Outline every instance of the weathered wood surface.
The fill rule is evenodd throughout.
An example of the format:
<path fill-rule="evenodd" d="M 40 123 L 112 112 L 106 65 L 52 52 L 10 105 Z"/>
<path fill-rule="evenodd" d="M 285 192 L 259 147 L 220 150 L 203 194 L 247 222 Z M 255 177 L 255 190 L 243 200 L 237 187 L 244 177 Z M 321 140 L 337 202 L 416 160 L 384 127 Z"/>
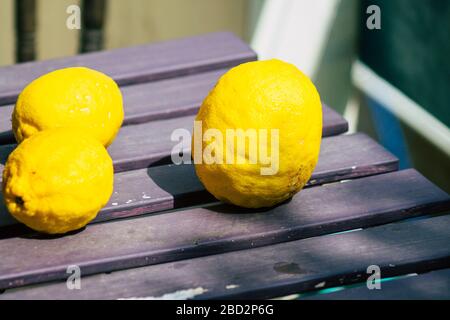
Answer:
<path fill-rule="evenodd" d="M 380 300 L 450 300 L 450 269 L 443 269 L 413 276 L 409 276 L 404 278 L 386 282 L 382 282 L 380 290 L 368 290 L 366 284 L 353 288 L 347 288 L 343 290 L 326 294 L 314 295 L 309 297 L 301 298 L 303 300 Z"/>
<path fill-rule="evenodd" d="M 135 125 L 122 127 L 117 137 L 108 150 L 114 162 L 115 173 L 128 170 L 143 168 L 157 164 L 163 164 L 171 162 L 170 155 L 173 147 L 178 144 L 178 141 L 171 141 L 171 135 L 174 130 L 179 129 L 185 129 L 192 132 L 195 115 L 181 117 L 161 120 L 143 123 Z M 347 131 L 347 123 L 339 114 L 324 105 L 323 130 L 323 135 L 327 136 Z M 6 159 L 10 152 L 14 149 L 15 145 L 0 145 L 0 169 L 2 169 Z M 185 148 L 189 152 L 191 140 Z"/>
<path fill-rule="evenodd" d="M 95 221 L 102 221 L 133 216 L 188 206 L 197 205 L 216 201 L 205 189 L 197 177 L 192 164 L 172 165 L 159 166 L 143 169 L 128 171 L 115 174 L 115 185 L 114 192 L 109 202 L 101 211 Z M 355 134 L 331 137 L 323 139 L 319 161 L 308 185 L 310 186 L 337 181 L 343 179 L 348 179 L 393 171 L 398 169 L 398 159 L 384 149 L 369 137 L 363 134 Z M 16 224 L 16 221 L 12 219 L 2 201 L 0 196 L 0 232 L 5 232 L 5 228 Z M 20 228 L 15 232 L 26 232 L 25 228 Z"/>
<path fill-rule="evenodd" d="M 222 204 L 201 208 L 189 209 L 137 218 L 90 225 L 80 232 L 60 237 L 48 237 L 35 233 L 0 240 L 0 255 L 2 259 L 0 266 L 0 288 L 16 287 L 28 284 L 66 278 L 66 268 L 70 265 L 77 264 L 85 275 L 167 262 L 261 246 L 363 227 L 386 223 L 426 213 L 431 213 L 450 209 L 450 197 L 412 169 L 311 188 L 304 190 L 287 202 L 271 209 L 255 211 Z M 196 272 L 196 268 L 186 268 L 185 274 L 188 279 L 190 272 Z M 424 237 L 434 235 L 429 229 L 422 231 Z M 332 245 L 328 240 L 322 243 L 323 250 Z M 278 254 L 278 249 L 269 249 Z M 420 236 L 416 230 L 413 235 Z"/>
<path fill-rule="evenodd" d="M 34 79 L 43 74 L 57 69 L 72 66 L 84 66 L 96 69 L 105 73 L 113 78 L 121 85 L 126 85 L 152 81 L 230 67 L 238 64 L 256 59 L 256 54 L 242 41 L 229 32 L 209 34 L 166 42 L 85 54 L 58 59 L 13 65 L 0 68 L 0 104 L 14 103 L 17 96 L 24 87 Z"/>
<path fill-rule="evenodd" d="M 6 291 L 0 299 L 97 299 L 142 298 L 151 299 L 161 297 L 168 298 L 172 297 L 197 299 L 220 298 L 268 298 L 358 282 L 364 282 L 367 277 L 367 266 L 375 264 L 380 266 L 382 275 L 388 277 L 450 266 L 450 215 L 425 219 L 401 223 L 394 223 L 353 232 L 316 237 L 257 248 L 162 264 L 82 278 L 82 290 L 68 290 L 64 282 Z M 383 293 L 385 287 L 389 283 L 383 283 Z"/>

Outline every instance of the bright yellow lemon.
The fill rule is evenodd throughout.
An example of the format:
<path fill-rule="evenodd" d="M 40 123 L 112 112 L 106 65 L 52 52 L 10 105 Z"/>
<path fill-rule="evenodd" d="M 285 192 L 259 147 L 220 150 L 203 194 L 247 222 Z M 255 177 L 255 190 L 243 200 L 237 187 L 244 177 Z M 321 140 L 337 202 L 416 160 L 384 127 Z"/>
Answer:
<path fill-rule="evenodd" d="M 69 127 L 78 128 L 80 132 L 89 132 L 105 146 L 111 145 L 123 121 L 124 115 L 121 92 L 114 80 L 102 73 L 94 70 L 82 67 L 74 67 L 57 70 L 44 75 L 31 82 L 20 94 L 15 106 L 12 117 L 13 131 L 17 141 L 20 142 L 38 132 L 48 129 L 60 127 Z"/>
<path fill-rule="evenodd" d="M 303 187 L 309 179 L 318 160 L 322 130 L 322 109 L 319 95 L 311 80 L 293 65 L 277 60 L 243 63 L 223 75 L 204 101 L 196 118 L 202 125 L 202 131 L 194 130 L 192 152 L 194 156 L 196 173 L 208 191 L 220 200 L 245 207 L 255 208 L 272 206 L 291 197 Z M 243 137 L 245 145 L 243 151 L 236 150 L 239 144 L 238 139 Z M 203 141 L 200 145 L 194 141 Z"/>

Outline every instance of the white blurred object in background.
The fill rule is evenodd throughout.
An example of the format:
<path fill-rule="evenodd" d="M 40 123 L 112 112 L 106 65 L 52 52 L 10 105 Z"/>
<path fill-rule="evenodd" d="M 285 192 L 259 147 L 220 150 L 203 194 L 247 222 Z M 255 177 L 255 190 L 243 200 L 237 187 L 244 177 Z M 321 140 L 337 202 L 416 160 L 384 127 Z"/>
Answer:
<path fill-rule="evenodd" d="M 326 44 L 328 34 L 336 15 L 338 5 L 341 0 L 266 0 L 263 6 L 251 43 L 252 48 L 257 52 L 261 60 L 276 58 L 295 64 L 301 70 L 309 76 L 313 78 L 318 69 L 318 65 L 324 48 Z"/>

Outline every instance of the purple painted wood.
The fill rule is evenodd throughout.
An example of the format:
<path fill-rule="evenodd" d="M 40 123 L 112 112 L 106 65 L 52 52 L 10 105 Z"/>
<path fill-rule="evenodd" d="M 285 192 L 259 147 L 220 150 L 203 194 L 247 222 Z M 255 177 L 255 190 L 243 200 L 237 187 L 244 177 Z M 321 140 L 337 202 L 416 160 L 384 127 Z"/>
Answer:
<path fill-rule="evenodd" d="M 170 155 L 172 149 L 179 141 L 171 141 L 171 134 L 176 129 L 182 128 L 191 131 L 194 121 L 195 116 L 186 116 L 184 117 L 166 119 L 122 127 L 116 139 L 108 150 L 114 162 L 115 171 L 119 172 L 147 167 L 151 165 L 162 164 L 166 164 L 171 162 Z M 337 133 L 341 133 L 347 130 L 347 122 L 333 110 L 326 106 L 323 106 L 323 135 L 328 136 Z M 15 146 L 9 145 L 0 145 L 0 159 L 6 159 L 8 155 Z M 190 149 L 190 141 L 186 149 Z M 5 162 L 1 162 L 0 167 L 1 168 Z"/>
<path fill-rule="evenodd" d="M 96 69 L 105 73 L 112 77 L 121 85 L 127 85 L 152 81 L 229 67 L 248 61 L 256 60 L 256 55 L 246 44 L 231 33 L 224 32 L 204 35 L 176 40 L 120 49 L 85 54 L 64 58 L 45 61 L 19 64 L 0 68 L 0 104 L 13 103 L 20 92 L 29 82 L 41 75 L 56 69 L 72 66 L 84 66 Z"/>
<path fill-rule="evenodd" d="M 102 221 L 133 216 L 188 206 L 199 205 L 216 201 L 204 188 L 195 173 L 193 165 L 165 165 L 148 168 L 123 172 L 115 174 L 115 185 L 114 192 L 108 203 L 99 214 L 95 221 Z M 389 172 L 398 169 L 398 160 L 369 137 L 363 134 L 354 134 L 331 137 L 323 139 L 319 161 L 308 185 L 310 186 L 337 181 L 343 179 L 348 179 Z M 6 234 L 7 230 L 17 223 L 10 216 L 1 200 L 0 203 L 0 234 Z M 22 228 L 16 232 L 28 231 Z"/>
<path fill-rule="evenodd" d="M 245 298 L 262 299 L 353 283 L 367 281 L 367 266 L 375 264 L 380 266 L 382 275 L 386 277 L 424 271 L 450 266 L 450 215 L 433 218 L 402 223 L 395 223 L 343 234 L 335 234 L 294 241 L 253 249 L 237 251 L 204 257 L 114 272 L 110 274 L 102 274 L 82 277 L 82 290 L 68 290 L 65 281 L 15 290 L 6 290 L 0 299 L 80 299 L 156 298 L 165 295 L 168 299 L 176 292 L 180 293 L 184 290 L 197 289 L 199 295 L 188 295 L 184 298 L 205 299 L 232 299 Z M 382 290 L 370 290 L 385 293 L 389 288 L 389 283 L 382 283 Z M 426 285 L 417 289 L 436 291 L 437 287 Z M 448 296 L 448 291 L 444 293 L 445 286 L 441 285 L 442 293 Z M 411 287 L 405 286 L 403 292 L 411 291 Z M 363 295 L 372 296 L 377 294 L 369 294 L 362 290 Z M 448 271 L 444 275 L 448 286 Z"/>
<path fill-rule="evenodd" d="M 288 202 L 271 209 L 255 211 L 224 205 L 217 205 L 204 208 L 198 208 L 88 226 L 83 231 L 60 237 L 48 237 L 38 234 L 32 234 L 0 240 L 0 255 L 2 259 L 0 266 L 0 289 L 59 279 L 66 279 L 66 266 L 74 264 L 80 266 L 84 275 L 154 264 L 256 247 L 336 232 L 386 223 L 422 214 L 450 210 L 450 197 L 413 169 L 311 188 L 305 189 Z M 328 237 L 314 252 L 320 264 L 320 250 L 326 250 L 333 246 Z M 414 232 L 414 237 L 430 237 L 437 233 L 423 228 L 422 232 Z M 191 267 L 184 269 L 186 278 L 199 270 Z M 335 256 L 348 264 L 350 255 L 340 255 L 335 252 Z M 361 252 L 357 249 L 351 256 L 357 258 Z M 432 247 L 435 255 L 441 249 Z M 269 251 L 279 253 L 276 247 Z M 281 254 L 277 262 L 284 261 Z M 202 269 L 201 275 L 208 274 Z"/>

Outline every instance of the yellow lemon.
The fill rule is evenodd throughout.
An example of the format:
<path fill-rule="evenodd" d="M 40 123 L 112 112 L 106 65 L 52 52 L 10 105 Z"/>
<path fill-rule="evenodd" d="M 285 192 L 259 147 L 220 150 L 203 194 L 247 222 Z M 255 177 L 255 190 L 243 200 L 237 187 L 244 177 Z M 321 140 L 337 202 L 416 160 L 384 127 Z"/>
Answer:
<path fill-rule="evenodd" d="M 108 201 L 113 191 L 113 165 L 110 157 L 103 145 L 91 136 L 80 133 L 77 129 L 63 128 L 57 128 L 40 132 L 25 140 L 10 154 L 4 168 L 2 185 L 5 203 L 9 211 L 17 220 L 38 231 L 53 234 L 63 233 L 83 227 L 96 216 L 99 211 Z"/>
<path fill-rule="evenodd" d="M 25 87 L 19 96 L 12 115 L 12 123 L 14 135 L 19 143 L 25 139 L 40 131 L 58 127 L 75 127 L 83 131 L 88 131 L 105 146 L 111 145 L 123 121 L 124 115 L 122 97 L 120 90 L 114 80 L 102 73 L 94 70 L 82 67 L 74 67 L 53 71 L 38 78 Z"/>
<path fill-rule="evenodd" d="M 220 200 L 249 208 L 269 207 L 288 199 L 300 190 L 309 179 L 318 160 L 322 130 L 322 109 L 319 95 L 311 80 L 293 65 L 277 60 L 268 60 L 242 64 L 225 73 L 205 99 L 198 113 L 194 127 L 192 151 L 197 175 L 207 190 Z"/>

